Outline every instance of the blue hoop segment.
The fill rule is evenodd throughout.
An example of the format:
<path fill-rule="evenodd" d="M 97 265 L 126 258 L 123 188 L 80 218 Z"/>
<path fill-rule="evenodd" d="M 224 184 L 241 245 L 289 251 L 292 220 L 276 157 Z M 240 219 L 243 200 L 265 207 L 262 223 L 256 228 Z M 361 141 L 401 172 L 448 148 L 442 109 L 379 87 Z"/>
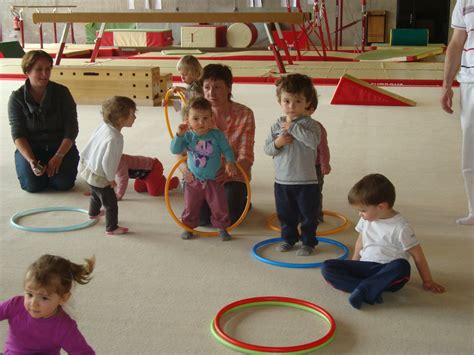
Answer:
<path fill-rule="evenodd" d="M 258 249 L 266 245 L 270 244 L 284 241 L 283 238 L 274 238 L 265 240 L 255 244 L 252 250 L 252 255 L 258 260 L 265 263 L 272 265 L 281 267 L 294 268 L 316 268 L 321 267 L 323 262 L 303 263 L 294 263 L 282 262 L 269 259 L 263 257 L 257 253 Z M 318 241 L 324 243 L 334 245 L 343 250 L 343 254 L 336 259 L 342 260 L 346 259 L 349 253 L 349 250 L 344 244 L 334 240 L 326 238 L 318 237 Z"/>
<path fill-rule="evenodd" d="M 18 212 L 11 217 L 10 222 L 12 226 L 18 229 L 31 232 L 40 232 L 45 233 L 47 232 L 52 233 L 70 231 L 82 229 L 90 226 L 98 222 L 98 218 L 96 219 L 89 219 L 85 222 L 73 225 L 68 226 L 50 227 L 34 227 L 24 226 L 17 223 L 20 218 L 31 215 L 45 212 L 60 211 L 79 212 L 88 215 L 88 211 L 82 209 L 71 207 L 63 207 L 60 206 L 56 207 L 51 207 L 31 209 L 23 211 Z"/>

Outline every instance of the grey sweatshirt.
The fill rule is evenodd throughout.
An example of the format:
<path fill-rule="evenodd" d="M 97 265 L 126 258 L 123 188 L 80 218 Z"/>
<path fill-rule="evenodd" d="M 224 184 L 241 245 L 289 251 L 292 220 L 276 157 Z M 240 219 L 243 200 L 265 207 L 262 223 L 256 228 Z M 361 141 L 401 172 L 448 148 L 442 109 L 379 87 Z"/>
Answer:
<path fill-rule="evenodd" d="M 281 184 L 287 185 L 310 184 L 314 184 L 318 183 L 315 166 L 317 154 L 317 148 L 320 142 L 320 129 L 316 121 L 310 117 L 304 116 L 296 119 L 291 123 L 288 129 L 288 133 L 294 138 L 293 142 L 278 149 L 275 146 L 274 141 L 283 131 L 280 125 L 285 122 L 286 117 L 281 117 L 271 126 L 271 130 L 265 142 L 264 149 L 265 153 L 273 157 L 275 172 L 275 182 Z"/>

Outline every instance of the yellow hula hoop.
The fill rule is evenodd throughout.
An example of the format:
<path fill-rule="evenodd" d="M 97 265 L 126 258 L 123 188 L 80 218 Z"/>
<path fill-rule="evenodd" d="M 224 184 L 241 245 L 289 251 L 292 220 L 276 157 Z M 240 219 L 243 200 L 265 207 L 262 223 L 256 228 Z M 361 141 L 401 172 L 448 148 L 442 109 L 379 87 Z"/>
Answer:
<path fill-rule="evenodd" d="M 330 211 L 323 211 L 324 216 L 331 216 L 336 217 L 342 221 L 342 224 L 339 226 L 328 230 L 322 231 L 317 231 L 317 236 L 325 236 L 335 234 L 344 230 L 348 228 L 350 224 L 349 220 L 343 215 L 339 213 Z M 275 225 L 274 223 L 277 218 L 277 214 L 273 212 L 266 220 L 266 224 L 268 228 L 274 231 L 281 232 L 281 228 Z"/>
<path fill-rule="evenodd" d="M 172 129 L 170 125 L 169 114 L 168 110 L 169 102 L 169 97 L 173 94 L 177 94 L 181 100 L 182 104 L 184 105 L 186 104 L 186 100 L 184 95 L 180 89 L 172 88 L 170 88 L 166 93 L 164 99 L 164 106 L 165 120 L 170 137 L 173 138 L 174 136 Z"/>
<path fill-rule="evenodd" d="M 177 217 L 173 210 L 172 211 L 169 195 L 169 185 L 175 171 L 177 170 L 181 163 L 185 162 L 187 158 L 186 156 L 178 160 L 173 167 L 168 175 L 167 180 L 165 186 L 164 194 L 166 207 L 169 213 L 172 218 L 179 226 L 188 231 L 199 235 L 203 237 L 210 237 L 219 236 L 217 231 L 208 232 L 204 231 L 199 231 L 191 228 L 186 225 L 179 219 Z M 250 208 L 251 200 L 251 195 L 250 182 L 248 176 L 240 165 L 241 164 L 235 163 L 239 171 L 240 171 L 244 178 L 247 190 L 247 201 L 244 210 L 238 220 L 233 224 L 227 228 L 227 231 L 230 231 L 234 229 L 239 225 L 240 225 L 245 218 Z"/>

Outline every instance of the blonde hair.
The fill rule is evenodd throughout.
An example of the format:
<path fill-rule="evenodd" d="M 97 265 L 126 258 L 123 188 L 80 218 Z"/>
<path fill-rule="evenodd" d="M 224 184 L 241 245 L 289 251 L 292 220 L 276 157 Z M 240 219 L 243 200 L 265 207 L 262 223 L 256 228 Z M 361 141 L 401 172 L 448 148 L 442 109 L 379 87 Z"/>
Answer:
<path fill-rule="evenodd" d="M 31 50 L 23 55 L 21 65 L 22 70 L 24 74 L 25 74 L 29 73 L 35 64 L 39 59 L 44 58 L 48 60 L 52 68 L 53 64 L 53 60 L 51 56 L 46 52 L 42 50 Z"/>
<path fill-rule="evenodd" d="M 70 292 L 73 282 L 83 285 L 88 283 L 91 279 L 91 274 L 94 269 L 95 263 L 95 257 L 84 259 L 86 263 L 82 265 L 74 263 L 67 259 L 54 255 L 44 254 L 29 266 L 26 272 L 25 279 L 25 285 L 28 284 L 35 288 L 44 288 L 52 293 L 56 293 L 61 297 Z"/>
<path fill-rule="evenodd" d="M 200 77 L 201 77 L 203 69 L 198 59 L 191 55 L 187 55 L 182 57 L 179 60 L 176 67 L 178 71 L 182 71 L 186 70 L 188 71 L 195 76 L 197 81 Z"/>
<path fill-rule="evenodd" d="M 127 97 L 121 96 L 114 96 L 105 100 L 102 105 L 102 114 L 104 122 L 108 123 L 116 127 L 117 127 L 121 120 L 127 118 L 130 114 L 131 110 L 136 111 L 136 103 L 131 99 Z"/>

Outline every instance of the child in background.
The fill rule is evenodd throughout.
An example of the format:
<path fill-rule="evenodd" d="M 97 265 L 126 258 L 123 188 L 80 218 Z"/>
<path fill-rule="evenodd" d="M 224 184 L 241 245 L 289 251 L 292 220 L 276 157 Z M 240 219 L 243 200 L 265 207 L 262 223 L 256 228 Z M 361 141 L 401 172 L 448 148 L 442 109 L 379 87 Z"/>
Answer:
<path fill-rule="evenodd" d="M 180 154 L 187 150 L 187 168 L 189 172 L 184 174 L 186 181 L 184 188 L 185 207 L 182 216 L 182 222 L 193 229 L 199 225 L 200 208 L 204 200 L 209 204 L 211 211 L 211 223 L 214 227 L 219 228 L 219 235 L 223 241 L 231 240 L 230 234 L 225 230 L 230 224 L 227 201 L 223 185 L 215 180 L 217 172 L 221 166 L 221 153 L 226 159 L 225 172 L 232 177 L 236 174 L 235 158 L 232 150 L 222 131 L 213 127 L 212 110 L 210 102 L 202 97 L 195 97 L 183 108 L 183 116 L 186 120 L 178 126 L 177 132 L 171 143 L 170 149 L 173 154 Z M 190 232 L 186 231 L 181 234 L 181 239 L 189 239 L 194 235 Z"/>
<path fill-rule="evenodd" d="M 95 354 L 94 350 L 90 347 L 79 330 L 75 321 L 61 307 L 69 300 L 73 282 L 83 285 L 90 281 L 95 262 L 95 258 L 85 259 L 86 264 L 80 265 L 58 256 L 44 255 L 28 267 L 25 277 L 24 286 L 24 296 L 17 296 L 0 303 L 0 321 L 9 320 L 9 327 L 3 352 L 7 354 L 60 354 L 61 348 L 69 354 L 79 354 L 88 355 Z"/>
<path fill-rule="evenodd" d="M 276 83 L 277 87 L 277 97 L 285 115 L 279 118 L 272 126 L 264 146 L 265 153 L 273 157 L 275 169 L 275 179 L 274 190 L 277 214 L 281 225 L 281 237 L 285 240 L 276 249 L 282 252 L 288 252 L 301 239 L 303 245 L 296 253 L 300 256 L 307 256 L 311 254 L 318 243 L 316 236 L 316 229 L 318 225 L 319 189 L 315 166 L 317 155 L 317 149 L 320 142 L 320 131 L 318 123 L 308 115 L 309 110 L 316 110 L 318 102 L 316 91 L 309 76 L 298 74 L 291 74 L 285 77 L 281 77 Z M 300 222 L 301 235 L 297 228 Z"/>
<path fill-rule="evenodd" d="M 98 218 L 104 214 L 100 207 L 105 207 L 106 227 L 106 235 L 116 235 L 128 233 L 128 228 L 118 226 L 118 207 L 117 198 L 114 189 L 116 185 L 115 178 L 123 150 L 123 137 L 120 131 L 125 127 L 132 127 L 135 120 L 136 105 L 134 101 L 127 97 L 115 96 L 104 101 L 102 108 L 102 113 L 104 122 L 95 130 L 89 141 L 81 153 L 80 168 L 80 172 L 85 181 L 89 184 L 91 191 L 89 210 L 89 217 L 92 219 Z"/>
<path fill-rule="evenodd" d="M 412 256 L 422 280 L 424 290 L 436 293 L 443 293 L 445 288 L 433 281 L 428 263 L 411 227 L 403 216 L 393 209 L 396 194 L 393 184 L 384 176 L 380 174 L 369 174 L 356 183 L 349 193 L 348 200 L 352 207 L 359 211 L 360 219 L 355 229 L 359 232 L 352 260 L 328 260 L 323 263 L 321 271 L 324 278 L 336 288 L 346 292 L 350 292 L 349 302 L 354 308 L 359 309 L 363 302 L 370 304 L 383 303 L 382 294 L 385 291 L 397 292 L 408 282 L 410 275 L 409 257 Z"/>
<path fill-rule="evenodd" d="M 179 86 L 174 89 L 179 90 L 184 92 L 185 99 L 188 101 L 195 97 L 199 96 L 203 96 L 203 92 L 202 85 L 199 79 L 200 79 L 203 70 L 198 60 L 194 56 L 190 55 L 185 56 L 181 57 L 177 64 L 176 68 L 180 74 L 182 81 L 188 86 L 185 88 Z M 176 111 L 180 111 L 182 107 L 181 106 L 181 101 L 176 99 L 172 99 L 173 105 Z"/>
<path fill-rule="evenodd" d="M 329 174 L 331 172 L 330 159 L 330 154 L 327 137 L 327 132 L 323 125 L 317 120 L 320 130 L 321 134 L 320 138 L 320 143 L 317 148 L 316 171 L 318 180 L 319 190 L 319 206 L 317 216 L 320 223 L 324 222 L 323 207 L 323 196 L 322 192 L 324 183 L 324 176 Z"/>

